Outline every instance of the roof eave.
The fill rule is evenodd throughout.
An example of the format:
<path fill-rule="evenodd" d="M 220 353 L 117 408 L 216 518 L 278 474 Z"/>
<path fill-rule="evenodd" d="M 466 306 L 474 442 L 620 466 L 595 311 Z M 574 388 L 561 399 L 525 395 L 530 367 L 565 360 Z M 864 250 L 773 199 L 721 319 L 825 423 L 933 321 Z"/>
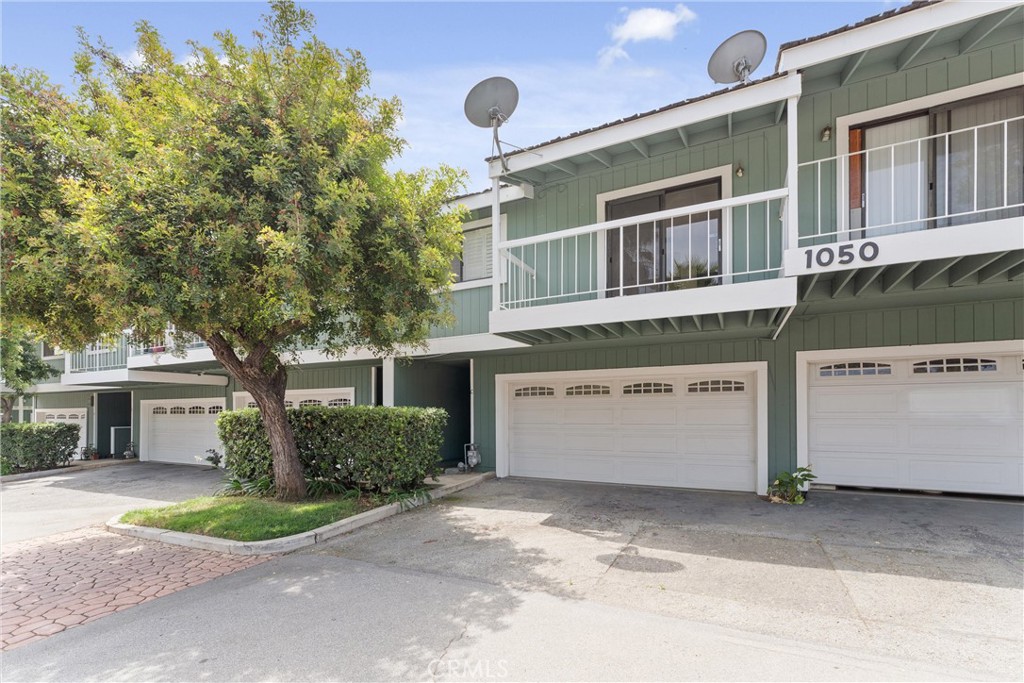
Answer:
<path fill-rule="evenodd" d="M 916 7 L 908 11 L 858 26 L 780 48 L 777 68 L 778 72 L 792 72 L 818 64 L 842 58 L 884 45 L 941 29 L 1005 10 L 1020 4 L 1020 0 L 987 0 L 983 2 L 957 2 L 949 1 Z"/>
<path fill-rule="evenodd" d="M 492 157 L 488 161 L 490 178 L 500 177 L 546 164 L 595 151 L 617 144 L 689 125 L 730 113 L 799 96 L 801 91 L 801 74 L 787 74 L 780 76 L 773 76 L 761 81 L 676 106 L 672 106 L 627 120 L 536 146 L 506 157 L 508 170 L 503 170 L 500 159 Z"/>

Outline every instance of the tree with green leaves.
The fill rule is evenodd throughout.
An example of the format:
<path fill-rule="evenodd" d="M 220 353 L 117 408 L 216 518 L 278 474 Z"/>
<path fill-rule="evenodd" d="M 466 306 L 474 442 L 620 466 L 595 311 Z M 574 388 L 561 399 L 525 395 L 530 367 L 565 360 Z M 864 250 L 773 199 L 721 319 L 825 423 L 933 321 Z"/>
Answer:
<path fill-rule="evenodd" d="M 462 216 L 444 207 L 461 188 L 465 175 L 447 167 L 410 173 L 389 171 L 386 166 L 404 147 L 396 131 L 401 103 L 369 93 L 369 70 L 360 53 L 333 50 L 313 35 L 314 19 L 309 12 L 283 0 L 275 2 L 249 47 L 229 32 L 217 32 L 215 47 L 191 43 L 191 57 L 179 61 L 147 22 L 136 25 L 141 64 L 128 64 L 102 43 L 84 36 L 76 61 L 78 93 L 67 97 L 37 73 L 5 70 L 1 75 L 3 116 L 3 311 L 65 349 L 128 331 L 136 343 L 161 338 L 169 322 L 181 342 L 190 334 L 204 339 L 221 365 L 252 395 L 260 409 L 271 445 L 278 498 L 292 500 L 305 497 L 305 482 L 284 404 L 288 364 L 298 348 L 317 346 L 336 356 L 361 347 L 383 357 L 423 343 L 431 325 L 449 320 L 450 262 L 460 254 Z"/>
<path fill-rule="evenodd" d="M 7 423 L 11 421 L 13 409 L 18 399 L 30 395 L 31 389 L 40 382 L 59 374 L 58 370 L 43 361 L 37 353 L 39 344 L 28 337 L 22 331 L 10 329 L 6 323 L 0 331 L 0 382 L 3 386 L 3 392 L 0 396 L 0 409 L 2 413 L 0 422 Z"/>

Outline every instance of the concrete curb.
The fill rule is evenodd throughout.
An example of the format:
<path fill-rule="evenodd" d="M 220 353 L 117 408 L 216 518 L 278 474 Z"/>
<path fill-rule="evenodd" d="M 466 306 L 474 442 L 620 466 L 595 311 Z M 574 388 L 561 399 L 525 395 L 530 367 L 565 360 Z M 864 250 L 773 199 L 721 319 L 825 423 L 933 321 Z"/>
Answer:
<path fill-rule="evenodd" d="M 114 459 L 109 459 L 93 461 L 86 461 L 81 464 L 68 466 L 55 469 L 7 475 L 0 477 L 0 483 L 5 483 L 29 480 L 71 473 L 91 470 L 110 466 L 136 464 L 140 462 L 137 458 L 132 460 Z"/>
<path fill-rule="evenodd" d="M 287 553 L 320 543 L 432 501 L 474 486 L 495 476 L 494 472 L 460 475 L 466 479 L 429 491 L 429 500 L 421 499 L 404 504 L 395 503 L 376 508 L 328 525 L 295 535 L 269 540 L 249 542 L 231 540 L 122 523 L 120 514 L 108 521 L 106 527 L 107 531 L 127 536 L 235 555 L 257 555 Z"/>

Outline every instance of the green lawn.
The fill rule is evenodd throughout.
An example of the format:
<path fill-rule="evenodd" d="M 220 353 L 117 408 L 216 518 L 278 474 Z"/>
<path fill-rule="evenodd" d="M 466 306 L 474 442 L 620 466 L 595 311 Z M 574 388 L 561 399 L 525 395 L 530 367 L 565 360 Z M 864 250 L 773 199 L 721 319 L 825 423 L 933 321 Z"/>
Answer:
<path fill-rule="evenodd" d="M 283 503 L 272 499 L 252 497 L 200 497 L 169 506 L 132 511 L 122 517 L 123 522 L 138 525 L 242 541 L 256 541 L 276 538 L 304 532 L 351 516 L 374 506 L 365 499 L 338 496 L 296 503 Z"/>

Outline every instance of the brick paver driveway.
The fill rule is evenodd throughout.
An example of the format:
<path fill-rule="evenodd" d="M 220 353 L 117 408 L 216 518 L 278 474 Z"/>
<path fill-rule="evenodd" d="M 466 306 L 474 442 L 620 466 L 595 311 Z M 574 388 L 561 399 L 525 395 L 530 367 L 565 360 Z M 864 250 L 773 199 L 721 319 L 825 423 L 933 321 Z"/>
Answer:
<path fill-rule="evenodd" d="M 11 649 L 110 614 L 262 562 L 263 558 L 245 558 L 145 541 L 107 533 L 100 524 L 116 514 L 132 509 L 170 503 L 215 492 L 222 475 L 212 469 L 145 463 L 133 463 L 100 469 L 58 474 L 39 479 L 3 482 L 2 565 L 0 569 L 0 649 Z"/>
<path fill-rule="evenodd" d="M 4 586 L 0 605 L 0 648 L 5 650 L 28 643 L 133 606 L 266 561 L 264 557 L 240 557 L 140 540 L 109 533 L 98 526 L 9 545 L 4 548 L 0 582 Z"/>

